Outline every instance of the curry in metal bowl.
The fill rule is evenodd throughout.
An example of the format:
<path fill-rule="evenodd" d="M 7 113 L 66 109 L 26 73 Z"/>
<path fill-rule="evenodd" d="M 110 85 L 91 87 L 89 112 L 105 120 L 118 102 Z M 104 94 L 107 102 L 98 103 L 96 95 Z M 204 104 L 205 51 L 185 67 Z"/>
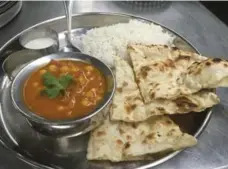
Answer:
<path fill-rule="evenodd" d="M 30 126 L 37 131 L 45 135 L 59 137 L 70 137 L 84 134 L 92 130 L 102 123 L 108 114 L 115 90 L 115 79 L 111 69 L 104 63 L 98 59 L 85 54 L 74 52 L 59 52 L 39 58 L 29 63 L 19 72 L 13 80 L 11 87 L 11 97 L 13 105 L 23 116 L 25 116 Z"/>
<path fill-rule="evenodd" d="M 106 90 L 106 83 L 104 75 L 95 67 L 91 64 L 79 61 L 65 60 L 51 60 L 48 64 L 40 68 L 31 74 L 31 75 L 26 81 L 24 85 L 23 91 L 23 95 L 24 101 L 30 110 L 38 115 L 47 119 L 54 120 L 59 120 L 80 117 L 84 116 L 96 108 L 98 104 L 103 100 L 104 94 Z"/>

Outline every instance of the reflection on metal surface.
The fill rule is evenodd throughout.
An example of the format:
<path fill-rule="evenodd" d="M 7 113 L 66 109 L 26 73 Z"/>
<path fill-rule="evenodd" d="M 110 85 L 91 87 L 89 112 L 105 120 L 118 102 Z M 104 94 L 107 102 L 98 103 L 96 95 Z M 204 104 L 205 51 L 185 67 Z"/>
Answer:
<path fill-rule="evenodd" d="M 3 71 L 7 74 L 10 79 L 12 80 L 25 64 L 42 56 L 39 52 L 31 50 L 20 50 L 16 52 L 14 52 L 7 57 L 2 64 Z"/>
<path fill-rule="evenodd" d="M 116 164 L 108 162 L 93 162 L 85 160 L 88 135 L 82 137 L 72 138 L 65 140 L 63 138 L 55 139 L 51 137 L 47 137 L 40 134 L 31 129 L 23 116 L 13 108 L 10 100 L 9 87 L 5 85 L 10 81 L 7 79 L 1 83 L 2 88 L 1 101 L 1 122 L 5 124 L 5 126 L 1 126 L 0 134 L 3 144 L 10 150 L 16 152 L 17 156 L 31 165 L 44 168 L 60 168 L 69 169 L 78 168 L 82 169 L 85 168 L 98 169 L 105 168 L 116 169 L 149 168 L 155 166 L 164 162 L 178 154 L 179 152 L 175 152 L 163 158 L 153 161 L 142 161 L 136 162 L 116 163 Z M 88 28 L 107 25 L 122 22 L 126 22 L 135 17 L 131 16 L 114 14 L 107 14 L 92 13 L 88 14 L 75 16 L 71 19 L 73 20 L 72 28 L 83 28 L 79 30 L 84 30 L 83 27 L 87 29 Z M 207 111 L 200 113 L 195 113 L 179 116 L 175 116 L 174 120 L 181 125 L 181 128 L 189 133 L 193 134 L 197 137 L 201 134 L 209 120 L 212 112 Z M 60 49 L 68 45 L 63 31 L 65 31 L 62 25 L 65 23 L 63 18 L 59 18 L 51 21 L 47 21 L 38 26 L 41 27 L 51 26 L 52 29 L 62 32 L 59 37 L 63 37 L 60 40 Z M 6 51 L 12 44 L 16 42 L 19 36 L 16 36 L 1 49 L 0 53 Z M 0 81 L 6 78 L 6 75 L 2 72 L 0 72 Z M 15 145 L 10 137 L 16 141 Z M 187 121 L 189 123 L 179 123 Z M 6 128 L 10 132 L 5 132 Z M 164 28 L 166 31 L 170 31 L 168 29 Z M 191 47 L 187 42 L 186 45 Z M 136 18 L 140 20 L 142 18 Z"/>

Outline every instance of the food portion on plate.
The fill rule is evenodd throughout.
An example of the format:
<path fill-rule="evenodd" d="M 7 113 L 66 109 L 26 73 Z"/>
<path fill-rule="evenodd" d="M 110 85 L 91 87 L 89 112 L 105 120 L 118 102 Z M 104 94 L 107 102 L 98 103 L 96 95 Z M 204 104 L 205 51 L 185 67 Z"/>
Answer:
<path fill-rule="evenodd" d="M 180 85 L 181 93 L 185 94 L 189 94 L 194 93 L 202 89 L 207 88 L 227 87 L 228 85 L 228 62 L 227 60 L 223 60 L 219 58 L 209 58 L 201 62 L 196 62 L 190 66 L 188 68 L 187 72 L 182 73 L 180 77 L 181 80 Z"/>
<path fill-rule="evenodd" d="M 173 45 L 173 41 L 175 36 L 167 31 L 164 31 L 164 28 L 159 25 L 153 24 L 155 23 L 143 22 L 132 18 L 129 22 L 125 23 L 120 23 L 102 27 L 96 28 L 89 30 L 84 34 L 78 37 L 74 37 L 74 43 L 81 48 L 82 52 L 95 57 L 103 61 L 110 66 L 114 68 L 114 60 L 115 56 L 119 56 L 125 58 L 123 59 L 128 60 L 127 45 L 131 43 L 140 43 L 149 45 L 152 44 L 156 44 Z"/>
<path fill-rule="evenodd" d="M 136 75 L 136 79 L 139 85 L 140 90 L 145 101 L 147 103 L 151 102 L 154 99 L 175 99 L 183 95 L 187 95 L 195 93 L 203 89 L 221 87 L 228 87 L 228 61 L 223 60 L 218 58 L 207 58 L 203 56 L 199 55 L 195 53 L 187 52 L 174 48 L 166 46 L 156 45 L 149 45 L 145 46 L 141 45 L 129 45 L 128 50 L 133 66 Z"/>
<path fill-rule="evenodd" d="M 208 58 L 195 53 L 181 50 L 171 44 L 174 38 L 168 32 L 164 32 L 162 27 L 152 24 L 143 23 L 134 20 L 127 23 L 123 23 L 94 29 L 90 30 L 80 38 L 83 47 L 82 52 L 91 55 L 93 59 L 97 58 L 104 61 L 98 64 L 98 68 L 104 62 L 114 69 L 115 78 L 114 79 L 111 69 L 104 64 L 106 68 L 103 72 L 91 64 L 79 61 L 65 60 L 53 60 L 46 65 L 33 72 L 24 84 L 23 93 L 24 101 L 28 108 L 37 115 L 49 120 L 67 120 L 75 118 L 80 118 L 89 114 L 105 99 L 107 104 L 103 106 L 92 115 L 96 115 L 100 112 L 105 111 L 107 113 L 98 117 L 105 121 L 94 130 L 89 126 L 86 132 L 91 131 L 87 151 L 87 160 L 108 160 L 113 162 L 150 159 L 154 154 L 174 151 L 179 150 L 196 145 L 197 141 L 195 137 L 185 132 L 171 119 L 171 115 L 197 112 L 199 113 L 219 103 L 219 98 L 213 90 L 217 87 L 228 87 L 228 62 L 217 58 Z M 93 124 L 93 116 L 87 116 L 85 122 L 80 123 L 81 128 L 85 128 L 83 125 Z M 108 98 L 104 97 L 109 89 L 108 79 L 110 75 L 112 79 L 112 91 L 109 93 Z M 70 122 L 76 126 L 79 127 L 74 120 Z M 107 71 L 110 71 L 108 76 L 104 76 Z M 106 106 L 109 105 L 112 98 L 111 106 Z"/>
<path fill-rule="evenodd" d="M 173 100 L 165 99 L 153 99 L 151 102 L 147 103 L 144 102 L 137 84 L 135 78 L 132 67 L 124 60 L 119 57 L 115 57 L 115 67 L 116 87 L 116 91 L 113 98 L 112 109 L 110 116 L 111 120 L 119 120 L 129 122 L 138 122 L 143 121 L 147 119 L 152 116 L 162 115 L 169 114 L 183 114 L 188 113 L 193 111 L 196 112 L 200 112 L 219 103 L 219 98 L 214 92 L 209 89 L 205 89 L 191 95 L 183 95 Z"/>
<path fill-rule="evenodd" d="M 188 134 L 182 132 L 178 126 L 167 116 L 157 116 L 149 119 L 143 122 L 137 123 L 117 122 L 106 119 L 105 123 L 92 132 L 90 138 L 88 146 L 87 160 L 109 160 L 114 162 L 134 160 L 147 159 L 147 154 L 152 154 L 167 151 L 172 151 L 177 150 L 188 147 L 194 146 L 198 141 L 192 136 Z"/>
<path fill-rule="evenodd" d="M 114 57 L 115 63 L 115 70 L 116 86 L 116 90 L 113 98 L 112 107 L 112 111 L 109 117 L 113 120 L 120 120 L 129 122 L 142 121 L 147 119 L 148 118 L 142 98 L 139 90 L 135 81 L 133 70 L 127 62 L 119 57 Z"/>
<path fill-rule="evenodd" d="M 220 99 L 219 98 L 214 92 L 209 89 L 205 89 L 191 95 L 184 95 L 173 100 L 165 99 L 155 99 L 149 103 L 145 104 L 146 108 L 146 113 L 147 111 L 148 116 L 166 115 L 179 114 L 184 114 L 192 112 L 201 112 L 203 111 L 207 108 L 209 108 L 219 103 Z"/>
<path fill-rule="evenodd" d="M 193 146 L 197 143 L 196 139 L 191 135 L 182 132 L 178 125 L 173 122 L 168 115 L 179 114 L 183 114 L 195 112 L 202 112 L 206 109 L 219 103 L 219 98 L 215 93 L 213 89 L 219 86 L 227 86 L 225 79 L 226 79 L 226 62 L 219 59 L 212 59 L 190 52 L 180 50 L 175 47 L 170 47 L 163 45 L 153 45 L 129 44 L 127 49 L 130 60 L 129 62 L 120 57 L 114 57 L 116 84 L 116 91 L 113 98 L 112 106 L 110 110 L 110 118 L 107 118 L 104 124 L 92 131 L 89 142 L 88 147 L 87 159 L 92 160 L 108 160 L 116 162 L 121 161 L 147 159 L 152 154 L 178 150 Z M 182 86 L 192 88 L 187 85 L 191 78 L 195 80 L 195 85 L 203 83 L 205 78 L 209 82 L 188 93 L 181 92 Z M 224 73 L 219 74 L 218 72 L 224 69 Z M 210 75 L 205 73 L 209 71 Z M 211 71 L 213 68 L 215 71 Z"/>
<path fill-rule="evenodd" d="M 24 89 L 23 94 L 25 103 L 31 111 L 44 118 L 52 120 L 61 120 L 80 117 L 84 116 L 89 113 L 96 108 L 99 103 L 101 102 L 106 91 L 106 82 L 102 72 L 92 65 L 81 61 L 63 60 L 52 60 L 51 62 L 35 71 L 30 76 L 26 81 L 24 85 Z"/>
<path fill-rule="evenodd" d="M 135 75 L 139 88 L 145 102 L 147 112 L 148 116 L 168 114 L 182 114 L 192 112 L 200 112 L 207 108 L 211 107 L 218 103 L 219 103 L 219 99 L 215 93 L 212 90 L 205 88 L 193 93 L 188 94 L 184 94 L 178 91 L 178 86 L 181 80 L 177 80 L 182 76 L 196 63 L 203 63 L 208 60 L 207 58 L 199 55 L 195 53 L 183 51 L 178 49 L 174 47 L 170 47 L 162 45 L 128 45 L 128 52 L 132 62 Z M 177 95 L 173 98 L 169 98 L 170 95 L 174 96 L 174 94 Z"/>
<path fill-rule="evenodd" d="M 181 95 L 177 87 L 180 80 L 180 75 L 193 63 L 197 61 L 201 61 L 206 59 L 206 58 L 194 53 L 182 51 L 176 48 L 175 47 L 171 48 L 167 46 L 159 45 L 128 45 L 128 52 L 132 62 L 134 71 L 136 75 L 136 79 L 138 83 L 141 92 L 143 96 L 146 103 L 148 103 L 154 99 L 158 99 L 162 98 L 167 99 L 171 99 Z"/>

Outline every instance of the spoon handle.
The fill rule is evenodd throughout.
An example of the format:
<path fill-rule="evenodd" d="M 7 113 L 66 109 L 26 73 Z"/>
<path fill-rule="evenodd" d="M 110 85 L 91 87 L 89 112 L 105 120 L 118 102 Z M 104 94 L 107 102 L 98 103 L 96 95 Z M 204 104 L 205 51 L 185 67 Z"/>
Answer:
<path fill-rule="evenodd" d="M 73 0 L 68 0 L 70 1 L 64 0 L 63 1 L 65 12 L 66 17 L 67 21 L 67 26 L 68 34 L 67 32 L 68 40 L 71 40 L 71 35 L 72 21 L 72 12 L 73 4 Z"/>
<path fill-rule="evenodd" d="M 73 51 L 81 52 L 77 45 L 73 45 L 75 44 L 72 42 L 72 17 L 73 4 L 74 0 L 68 0 L 70 1 L 64 0 L 63 1 L 65 12 L 66 17 L 67 21 L 67 32 L 66 36 L 67 40 L 68 41 L 70 46 L 75 50 Z"/>

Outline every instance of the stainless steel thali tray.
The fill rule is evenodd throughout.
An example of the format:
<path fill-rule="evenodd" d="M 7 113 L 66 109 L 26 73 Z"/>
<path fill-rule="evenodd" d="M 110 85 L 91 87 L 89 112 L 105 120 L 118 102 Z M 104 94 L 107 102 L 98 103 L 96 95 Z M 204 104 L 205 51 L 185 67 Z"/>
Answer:
<path fill-rule="evenodd" d="M 162 163 L 177 155 L 180 151 L 169 154 L 156 154 L 153 161 L 143 161 L 131 162 L 113 163 L 105 161 L 95 162 L 86 160 L 86 152 L 88 135 L 86 135 L 74 138 L 60 138 L 56 139 L 42 135 L 31 129 L 26 120 L 22 115 L 15 110 L 11 103 L 9 90 L 11 82 L 1 66 L 0 73 L 0 140 L 1 144 L 20 159 L 34 167 L 50 169 L 56 168 L 73 169 L 77 168 L 84 169 L 101 169 L 105 168 L 114 169 L 130 169 L 137 168 L 144 169 L 153 167 Z M 99 13 L 85 13 L 87 14 L 75 15 L 72 19 L 72 26 L 74 34 L 82 34 L 91 28 L 105 26 L 112 24 L 128 22 L 131 19 L 136 19 L 145 22 L 152 22 L 142 18 L 121 14 Z M 172 116 L 173 120 L 186 132 L 198 137 L 203 131 L 210 119 L 211 113 L 211 109 L 207 109 L 205 112 L 199 113 L 189 113 L 191 114 Z M 50 27 L 59 33 L 60 49 L 68 46 L 65 34 L 66 26 L 67 26 L 65 17 L 59 17 L 37 24 L 30 28 L 37 27 Z M 11 54 L 23 49 L 19 44 L 19 37 L 22 32 L 9 40 L 0 50 L 0 64 L 2 65 L 4 59 Z M 162 26 L 165 30 L 176 36 L 174 43 L 177 47 L 187 50 L 198 52 L 193 46 L 177 34 L 169 29 Z"/>

